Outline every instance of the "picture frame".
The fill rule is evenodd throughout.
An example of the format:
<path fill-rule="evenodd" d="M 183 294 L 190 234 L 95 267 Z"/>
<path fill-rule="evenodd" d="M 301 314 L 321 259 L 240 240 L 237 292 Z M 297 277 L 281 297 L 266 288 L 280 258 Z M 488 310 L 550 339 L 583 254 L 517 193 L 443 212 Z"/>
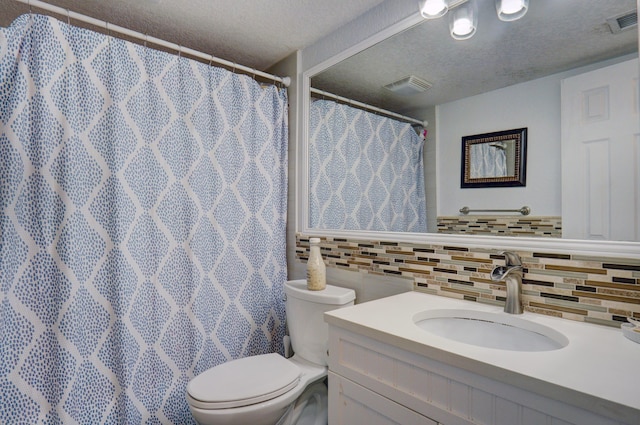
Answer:
<path fill-rule="evenodd" d="M 461 176 L 461 188 L 481 188 L 526 186 L 527 131 L 527 127 L 462 137 Z"/>

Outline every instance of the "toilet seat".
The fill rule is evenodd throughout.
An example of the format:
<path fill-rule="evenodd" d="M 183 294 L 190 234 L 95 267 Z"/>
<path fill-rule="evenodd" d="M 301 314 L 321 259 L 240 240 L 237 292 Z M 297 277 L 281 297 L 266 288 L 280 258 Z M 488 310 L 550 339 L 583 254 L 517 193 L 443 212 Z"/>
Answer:
<path fill-rule="evenodd" d="M 300 368 L 293 363 L 276 353 L 253 356 L 230 361 L 212 368 L 197 376 L 188 383 L 187 392 L 191 399 L 191 405 L 204 409 L 225 409 L 246 406 L 270 400 L 286 393 L 297 386 L 301 375 Z"/>

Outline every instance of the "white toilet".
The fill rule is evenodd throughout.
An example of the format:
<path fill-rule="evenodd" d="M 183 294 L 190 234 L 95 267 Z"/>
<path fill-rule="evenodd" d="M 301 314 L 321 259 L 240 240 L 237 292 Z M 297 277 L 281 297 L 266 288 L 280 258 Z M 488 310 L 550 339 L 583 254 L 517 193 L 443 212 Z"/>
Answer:
<path fill-rule="evenodd" d="M 327 357 L 328 327 L 323 318 L 323 312 L 352 305 L 356 296 L 354 290 L 327 285 L 323 291 L 308 291 L 304 279 L 285 282 L 285 308 L 291 341 L 295 355 L 287 359 L 275 353 L 237 359 L 211 368 L 192 379 L 187 386 L 187 398 L 192 415 L 200 425 L 327 425 L 327 389 L 323 380 L 327 373 Z"/>

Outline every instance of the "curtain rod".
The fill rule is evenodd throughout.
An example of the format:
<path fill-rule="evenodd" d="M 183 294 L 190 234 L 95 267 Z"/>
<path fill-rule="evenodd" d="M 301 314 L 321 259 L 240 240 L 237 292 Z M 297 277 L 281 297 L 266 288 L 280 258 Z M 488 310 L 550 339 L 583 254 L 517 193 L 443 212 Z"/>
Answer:
<path fill-rule="evenodd" d="M 62 15 L 66 15 L 68 18 L 84 22 L 97 27 L 104 27 L 109 32 L 115 32 L 147 42 L 196 57 L 203 59 L 251 74 L 282 83 L 285 87 L 289 87 L 291 81 L 291 77 L 281 77 L 264 72 L 207 54 L 150 36 L 122 27 L 84 15 L 56 6 L 37 0 L 16 0 L 16 1 L 38 8 Z"/>
<path fill-rule="evenodd" d="M 310 89 L 311 93 L 319 94 L 319 95 L 335 99 L 346 103 L 350 105 L 358 106 L 358 107 L 381 113 L 407 122 L 420 125 L 426 128 L 428 125 L 428 121 L 423 121 L 410 117 L 399 114 L 354 100 L 350 99 L 337 95 L 321 90 L 312 87 Z"/>

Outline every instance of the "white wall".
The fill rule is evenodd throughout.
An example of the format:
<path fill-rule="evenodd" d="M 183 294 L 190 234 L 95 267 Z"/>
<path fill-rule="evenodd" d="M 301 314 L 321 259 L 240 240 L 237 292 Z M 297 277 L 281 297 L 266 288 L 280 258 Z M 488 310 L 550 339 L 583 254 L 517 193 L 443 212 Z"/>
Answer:
<path fill-rule="evenodd" d="M 299 204 L 296 196 L 297 178 L 296 168 L 298 163 L 297 159 L 299 138 L 298 140 L 298 130 L 300 109 L 298 106 L 299 85 L 297 76 L 299 72 L 300 60 L 300 52 L 298 51 L 277 63 L 266 71 L 275 75 L 291 77 L 291 83 L 288 88 L 289 116 L 288 169 L 288 194 L 287 217 L 287 259 L 288 279 L 293 280 L 307 277 L 304 265 L 295 261 L 296 233 L 296 217 Z"/>
<path fill-rule="evenodd" d="M 636 55 L 629 55 L 576 69 L 437 106 L 437 135 L 438 215 L 458 215 L 461 207 L 468 206 L 472 209 L 515 209 L 525 205 L 532 208 L 531 216 L 561 216 L 561 179 L 560 156 L 561 120 L 560 105 L 560 87 L 562 79 L 629 59 Z M 465 136 L 519 128 L 528 127 L 526 187 L 499 188 L 460 188 L 461 161 L 461 138 Z"/>
<path fill-rule="evenodd" d="M 532 207 L 532 215 L 561 216 L 560 152 L 560 77 L 552 76 L 437 106 L 437 118 L 438 138 L 437 142 L 438 158 L 438 215 L 458 215 L 461 207 L 468 206 L 472 209 L 514 209 L 526 205 Z M 460 188 L 461 161 L 461 138 L 465 136 L 513 129 L 528 127 L 527 148 L 527 178 L 525 187 L 475 188 Z"/>

